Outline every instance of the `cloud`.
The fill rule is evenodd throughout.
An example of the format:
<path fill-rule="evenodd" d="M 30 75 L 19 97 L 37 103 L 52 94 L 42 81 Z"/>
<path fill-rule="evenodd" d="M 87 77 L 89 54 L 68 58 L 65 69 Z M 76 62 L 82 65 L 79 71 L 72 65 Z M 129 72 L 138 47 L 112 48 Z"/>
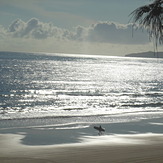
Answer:
<path fill-rule="evenodd" d="M 62 36 L 66 35 L 66 30 L 65 30 L 58 28 L 52 24 L 50 23 L 45 23 L 41 22 L 37 19 L 35 18 L 33 18 L 26 22 L 25 22 L 20 19 L 15 20 L 9 27 L 8 29 L 8 33 L 10 33 L 13 37 L 22 38 L 26 38 L 43 39 L 47 39 L 49 37 L 54 37 L 60 39 L 62 38 Z"/>
<path fill-rule="evenodd" d="M 57 27 L 51 23 L 44 23 L 35 18 L 33 18 L 26 22 L 25 22 L 20 19 L 15 20 L 9 27 L 8 30 L 8 34 L 12 35 L 12 37 L 24 38 L 45 39 L 49 38 L 50 37 L 63 40 L 80 41 L 107 43 L 129 44 L 143 44 L 148 42 L 148 37 L 146 32 L 142 32 L 142 30 L 138 29 L 135 33 L 134 37 L 132 37 L 132 24 L 128 24 L 126 25 L 120 24 L 113 22 L 99 22 L 95 24 L 93 24 L 86 28 L 81 26 L 76 27 L 74 31 L 71 31 Z"/>
<path fill-rule="evenodd" d="M 6 29 L 2 26 L 0 24 L 0 39 L 2 39 L 6 38 L 7 34 L 7 33 Z"/>
<path fill-rule="evenodd" d="M 149 43 L 147 34 L 139 29 L 134 32 L 134 37 L 132 37 L 132 24 L 126 24 L 126 25 L 113 22 L 99 22 L 92 24 L 88 27 L 78 26 L 71 30 L 60 28 L 51 23 L 45 23 L 36 18 L 33 18 L 25 22 L 20 19 L 18 19 L 12 22 L 7 28 L 0 26 L 0 50 L 12 51 L 43 52 L 68 53 L 72 53 L 93 54 L 116 55 L 123 55 L 135 52 L 139 52 L 153 50 L 153 46 Z"/>
<path fill-rule="evenodd" d="M 88 33 L 87 39 L 92 42 L 92 41 L 99 42 L 119 43 L 122 44 L 138 44 L 147 43 L 148 41 L 148 37 L 146 32 L 143 33 L 142 30 L 138 29 L 135 33 L 134 37 L 132 37 L 132 34 L 133 28 L 132 24 L 129 24 L 125 25 L 112 22 L 100 22 L 95 24 L 94 24 L 89 28 Z"/>

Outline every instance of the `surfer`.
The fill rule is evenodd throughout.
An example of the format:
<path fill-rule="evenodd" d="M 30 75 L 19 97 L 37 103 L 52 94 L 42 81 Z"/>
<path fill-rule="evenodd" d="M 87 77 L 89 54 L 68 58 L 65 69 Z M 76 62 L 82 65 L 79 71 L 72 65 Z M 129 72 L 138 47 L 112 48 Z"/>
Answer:
<path fill-rule="evenodd" d="M 101 124 L 98 128 L 98 126 L 94 126 L 94 130 L 95 129 L 99 131 L 98 135 L 102 135 L 102 132 L 105 132 L 105 128 L 101 127 Z"/>

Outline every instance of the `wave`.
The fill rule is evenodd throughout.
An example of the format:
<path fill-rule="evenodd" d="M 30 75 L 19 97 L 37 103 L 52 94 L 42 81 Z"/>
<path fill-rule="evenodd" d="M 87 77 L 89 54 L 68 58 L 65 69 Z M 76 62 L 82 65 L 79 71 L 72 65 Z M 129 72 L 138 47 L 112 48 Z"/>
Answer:
<path fill-rule="evenodd" d="M 83 108 L 81 107 L 79 108 L 64 108 L 63 110 L 67 111 L 78 110 L 83 110 L 87 108 Z"/>
<path fill-rule="evenodd" d="M 117 96 L 122 96 L 137 97 L 162 97 L 163 95 L 163 93 L 161 92 L 150 92 L 146 93 L 142 92 L 138 93 L 129 93 L 125 92 L 127 93 L 113 92 L 109 92 L 111 93 L 107 93 L 106 96 L 114 96 L 112 95 Z"/>
<path fill-rule="evenodd" d="M 61 95 L 76 96 L 104 96 L 104 94 L 98 90 L 93 91 L 95 92 L 91 91 L 87 91 L 87 92 L 82 91 L 78 91 L 66 92 L 67 91 L 63 92 L 64 91 L 60 92 L 59 91 L 55 93 L 57 94 L 55 95 Z"/>
<path fill-rule="evenodd" d="M 71 126 L 65 127 L 60 127 L 54 128 L 60 130 L 65 130 L 70 129 L 68 130 L 76 129 L 87 128 L 91 126 L 88 125 L 79 125 L 75 126 Z"/>
<path fill-rule="evenodd" d="M 138 104 L 126 104 L 128 105 L 122 104 L 121 107 L 128 107 L 130 108 L 135 107 L 133 108 L 138 107 L 140 108 L 140 107 L 144 108 L 153 107 L 159 107 L 163 106 L 163 103 L 161 102 L 157 102 L 159 103 L 152 103 Z"/>
<path fill-rule="evenodd" d="M 147 96 L 150 97 L 162 97 L 163 95 L 163 93 L 157 92 L 153 92 L 149 93 L 145 93 L 141 94 L 142 93 L 137 94 L 133 94 L 130 96 L 137 97 Z"/>
<path fill-rule="evenodd" d="M 113 92 L 103 92 L 99 90 L 94 90 L 96 91 L 84 91 L 86 92 L 82 91 L 58 91 L 57 90 L 56 95 L 61 95 L 76 96 L 122 96 L 120 97 L 127 96 L 136 98 L 139 97 L 162 97 L 163 95 L 163 93 L 162 92 L 158 92 L 144 93 L 125 93 L 115 92 L 117 93 Z"/>

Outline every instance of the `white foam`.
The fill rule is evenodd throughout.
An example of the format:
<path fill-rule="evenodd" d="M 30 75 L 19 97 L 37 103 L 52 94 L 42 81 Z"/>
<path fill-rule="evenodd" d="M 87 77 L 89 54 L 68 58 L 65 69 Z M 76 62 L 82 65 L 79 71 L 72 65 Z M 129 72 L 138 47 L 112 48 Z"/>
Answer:
<path fill-rule="evenodd" d="M 80 138 L 81 142 L 82 143 L 87 144 L 98 145 L 102 144 L 100 145 L 139 145 L 153 143 L 159 143 L 159 141 L 163 142 L 163 134 L 156 134 L 150 133 L 147 133 L 143 134 L 123 134 L 125 135 L 120 134 L 112 135 L 94 136 L 84 136 Z"/>
<path fill-rule="evenodd" d="M 79 126 L 75 126 L 65 127 L 58 127 L 54 129 L 57 129 L 61 130 L 74 129 L 79 129 L 91 127 L 88 125 L 77 125 Z"/>

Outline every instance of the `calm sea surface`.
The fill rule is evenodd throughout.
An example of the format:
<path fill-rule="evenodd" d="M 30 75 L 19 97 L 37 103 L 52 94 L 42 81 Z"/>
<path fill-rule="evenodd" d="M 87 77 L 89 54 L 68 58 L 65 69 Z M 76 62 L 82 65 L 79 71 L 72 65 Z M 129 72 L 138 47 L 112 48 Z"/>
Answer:
<path fill-rule="evenodd" d="M 74 122 L 90 122 L 94 121 L 105 122 L 112 122 L 120 120 L 124 121 L 137 120 L 144 118 L 163 117 L 163 59 L 148 59 L 119 57 L 112 57 L 84 56 L 76 57 L 72 55 L 42 54 L 13 53 L 5 52 L 0 52 L 0 121 L 3 122 L 7 120 L 33 121 L 39 121 L 38 124 L 49 121 L 55 120 L 55 123 Z"/>

